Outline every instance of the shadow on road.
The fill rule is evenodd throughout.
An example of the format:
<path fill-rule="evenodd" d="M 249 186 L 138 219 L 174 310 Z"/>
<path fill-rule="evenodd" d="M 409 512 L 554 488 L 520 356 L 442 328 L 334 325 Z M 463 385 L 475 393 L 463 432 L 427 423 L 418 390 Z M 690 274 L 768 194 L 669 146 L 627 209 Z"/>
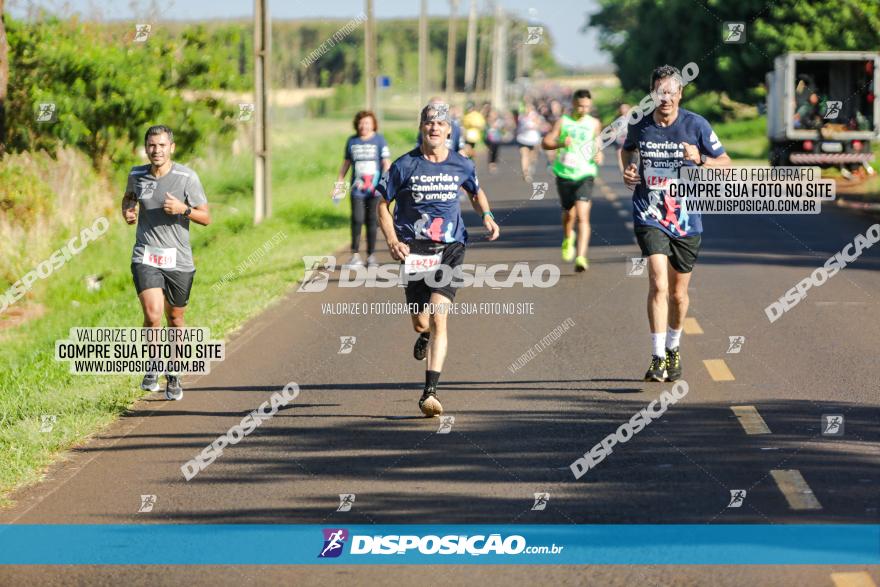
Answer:
<path fill-rule="evenodd" d="M 580 389 L 581 384 L 599 380 L 497 382 L 453 381 L 446 383 L 443 397 L 456 419 L 449 434 L 436 434 L 441 420 L 386 413 L 402 402 L 413 403 L 419 392 L 409 383 L 303 384 L 303 394 L 316 394 L 316 402 L 290 405 L 237 446 L 227 451 L 189 484 L 192 491 L 248 492 L 248 487 L 270 485 L 285 495 L 286 506 L 167 512 L 166 519 L 177 522 L 258 523 L 686 523 L 766 523 L 771 522 L 878 523 L 879 458 L 875 447 L 880 440 L 878 409 L 865 405 L 780 401 L 762 403 L 761 411 L 773 432 L 772 438 L 729 433 L 740 426 L 727 405 L 691 403 L 676 404 L 576 481 L 568 466 L 659 395 L 660 388 L 637 401 L 616 397 L 613 403 Z M 205 433 L 183 432 L 165 435 L 127 435 L 106 452 L 189 448 L 194 455 L 226 430 Z M 769 472 L 774 469 L 799 469 L 822 504 L 821 511 L 791 511 Z M 457 387 L 495 395 L 493 410 L 455 406 Z M 845 414 L 845 434 L 841 438 L 821 436 L 821 414 Z M 229 416 L 229 426 L 249 412 L 159 411 L 152 416 Z M 341 391 L 359 399 L 356 410 L 320 400 L 320 394 Z M 350 512 L 335 512 L 339 492 L 357 493 L 356 507 Z M 276 390 L 282 385 L 222 389 L 208 387 L 189 390 L 240 393 Z M 545 511 L 531 511 L 533 492 L 550 492 L 550 505 Z M 728 508 L 730 490 L 745 489 L 748 495 L 742 508 Z M 381 393 L 385 399 L 365 409 L 362 394 Z M 389 391 L 412 389 L 412 396 L 399 394 L 388 402 Z M 573 384 L 567 388 L 545 387 L 554 383 Z M 630 389 L 598 390 L 620 394 Z"/>

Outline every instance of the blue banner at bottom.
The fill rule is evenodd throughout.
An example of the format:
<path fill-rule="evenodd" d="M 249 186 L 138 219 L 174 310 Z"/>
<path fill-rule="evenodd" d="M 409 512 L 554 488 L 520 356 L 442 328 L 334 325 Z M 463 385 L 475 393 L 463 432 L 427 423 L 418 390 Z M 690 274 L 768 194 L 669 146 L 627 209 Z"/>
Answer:
<path fill-rule="evenodd" d="M 141 564 L 244 565 L 362 564 L 586 564 L 717 565 L 758 564 L 791 565 L 801 564 L 844 565 L 880 564 L 880 525 L 357 525 L 335 526 L 311 525 L 7 525 L 0 528 L 0 564 L 49 565 L 74 564 L 105 565 Z"/>

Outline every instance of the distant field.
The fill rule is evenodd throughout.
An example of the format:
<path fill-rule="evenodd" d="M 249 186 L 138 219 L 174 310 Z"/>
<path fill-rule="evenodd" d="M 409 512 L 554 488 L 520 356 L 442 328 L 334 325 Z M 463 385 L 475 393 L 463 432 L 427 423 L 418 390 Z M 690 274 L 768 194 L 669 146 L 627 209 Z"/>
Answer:
<path fill-rule="evenodd" d="M 721 140 L 726 150 L 733 160 L 743 159 L 748 160 L 761 160 L 764 164 L 768 164 L 769 143 L 766 134 L 766 118 L 762 116 L 754 119 L 713 124 L 713 129 Z"/>

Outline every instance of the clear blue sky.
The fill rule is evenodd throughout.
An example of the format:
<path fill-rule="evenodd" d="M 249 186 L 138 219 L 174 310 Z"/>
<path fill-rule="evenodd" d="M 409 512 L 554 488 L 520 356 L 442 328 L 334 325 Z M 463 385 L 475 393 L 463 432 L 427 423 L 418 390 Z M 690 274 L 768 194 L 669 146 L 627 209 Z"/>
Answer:
<path fill-rule="evenodd" d="M 224 18 L 249 17 L 253 15 L 253 0 L 7 0 L 8 11 L 19 18 L 25 14 L 28 6 L 34 4 L 45 6 L 62 15 L 77 12 L 85 16 L 99 15 L 105 19 L 122 20 L 136 18 L 150 13 L 153 5 L 158 7 L 164 18 L 178 20 L 196 20 Z M 599 52 L 595 30 L 582 35 L 579 30 L 585 21 L 585 13 L 596 11 L 596 0 L 499 0 L 505 10 L 525 19 L 531 16 L 550 31 L 555 41 L 555 55 L 560 62 L 568 65 L 588 67 L 610 63 L 608 56 Z M 326 2 L 299 0 L 269 0 L 270 12 L 274 18 L 285 19 L 308 18 L 352 18 L 364 11 L 364 0 L 333 0 Z M 420 0 L 373 0 L 377 18 L 416 17 L 419 11 Z M 431 16 L 447 16 L 449 11 L 449 0 L 428 0 L 428 6 Z M 471 0 L 459 0 L 459 14 L 466 16 Z M 478 10 L 485 10 L 489 0 L 478 0 Z"/>

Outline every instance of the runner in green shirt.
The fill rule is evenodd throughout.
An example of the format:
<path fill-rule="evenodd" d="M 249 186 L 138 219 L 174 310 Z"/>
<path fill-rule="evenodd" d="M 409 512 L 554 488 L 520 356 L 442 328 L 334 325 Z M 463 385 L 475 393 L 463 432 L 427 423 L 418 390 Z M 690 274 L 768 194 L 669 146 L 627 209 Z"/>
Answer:
<path fill-rule="evenodd" d="M 601 130 L 601 122 L 588 114 L 592 106 L 590 90 L 580 89 L 573 94 L 571 116 L 565 115 L 558 120 L 551 131 L 543 139 L 542 146 L 547 150 L 559 150 L 552 167 L 562 207 L 562 224 L 564 236 L 562 244 L 562 260 L 568 262 L 575 261 L 575 271 L 582 272 L 588 268 L 587 252 L 590 234 L 589 220 L 593 183 L 602 162 L 602 153 L 597 146 L 591 151 L 595 154 L 589 160 L 585 154 L 585 146 L 596 140 Z M 577 245 L 572 234 L 577 220 Z"/>

